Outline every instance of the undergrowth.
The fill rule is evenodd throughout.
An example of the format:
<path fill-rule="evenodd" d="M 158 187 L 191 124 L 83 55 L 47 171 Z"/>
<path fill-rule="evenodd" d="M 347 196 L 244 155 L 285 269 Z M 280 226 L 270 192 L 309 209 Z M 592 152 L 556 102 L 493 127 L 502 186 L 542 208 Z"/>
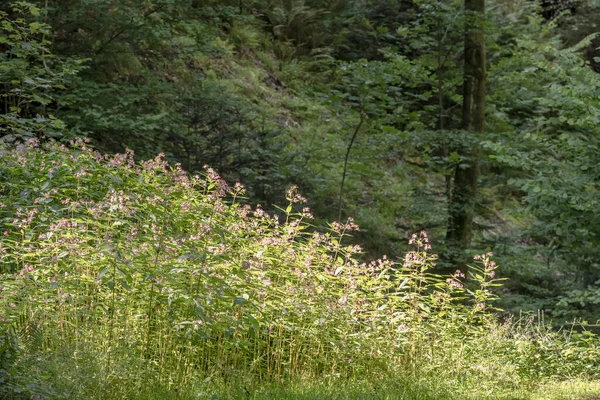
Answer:
<path fill-rule="evenodd" d="M 424 231 L 411 237 L 412 251 L 399 261 L 385 257 L 367 264 L 360 261 L 361 248 L 348 244 L 348 236 L 359 229 L 352 220 L 331 223 L 325 230 L 310 224 L 312 217 L 303 197 L 292 187 L 279 217 L 242 204 L 243 186 L 230 186 L 208 167 L 205 176 L 189 176 L 179 167 L 170 167 L 162 157 L 136 164 L 131 153 L 104 157 L 79 141 L 69 148 L 52 142 L 41 145 L 33 139 L 24 145 L 0 148 L 0 279 L 1 333 L 0 395 L 5 398 L 126 399 L 271 398 L 528 398 L 544 383 L 578 378 L 584 382 L 597 377 L 600 351 L 598 338 L 583 327 L 554 332 L 539 320 L 528 318 L 499 322 L 494 305 L 497 267 L 488 253 L 475 257 L 467 278 L 459 271 L 447 278 L 431 272 L 436 260 Z"/>

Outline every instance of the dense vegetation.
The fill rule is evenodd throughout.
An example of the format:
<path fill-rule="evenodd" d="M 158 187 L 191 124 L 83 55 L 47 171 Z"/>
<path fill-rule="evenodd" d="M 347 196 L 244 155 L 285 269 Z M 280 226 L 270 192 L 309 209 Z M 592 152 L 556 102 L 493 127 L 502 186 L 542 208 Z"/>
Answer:
<path fill-rule="evenodd" d="M 0 398 L 488 398 L 577 398 L 598 393 L 600 294 L 600 224 L 598 219 L 600 90 L 596 5 L 595 1 L 511 1 L 360 0 L 143 0 L 8 1 L 0 4 L 0 373 Z"/>
<path fill-rule="evenodd" d="M 6 328 L 3 345 L 3 394 L 9 398 L 35 396 L 54 398 L 197 398 L 199 393 L 228 390 L 227 396 L 271 396 L 260 383 L 303 383 L 342 384 L 359 396 L 436 398 L 451 396 L 479 398 L 489 392 L 501 396 L 529 390 L 536 380 L 595 376 L 600 356 L 596 337 L 590 332 L 567 330 L 554 334 L 538 320 L 497 322 L 492 288 L 498 286 L 497 267 L 488 253 L 474 257 L 468 282 L 459 271 L 447 279 L 431 273 L 435 260 L 426 232 L 411 237 L 413 248 L 400 264 L 385 258 L 362 264 L 358 259 L 361 247 L 347 243 L 350 234 L 359 229 L 350 218 L 345 224 L 334 222 L 324 234 L 310 229 L 311 214 L 294 188 L 288 192 L 284 220 L 238 202 L 244 191 L 240 184 L 230 188 L 211 168 L 206 171 L 206 178 L 190 177 L 179 167 L 169 168 L 162 157 L 135 165 L 132 153 L 110 157 L 91 151 L 82 143 L 65 146 L 52 143 L 42 146 L 33 138 L 25 145 L 1 149 L 4 200 L 2 212 L 15 218 L 4 218 L 2 248 L 2 325 Z"/>

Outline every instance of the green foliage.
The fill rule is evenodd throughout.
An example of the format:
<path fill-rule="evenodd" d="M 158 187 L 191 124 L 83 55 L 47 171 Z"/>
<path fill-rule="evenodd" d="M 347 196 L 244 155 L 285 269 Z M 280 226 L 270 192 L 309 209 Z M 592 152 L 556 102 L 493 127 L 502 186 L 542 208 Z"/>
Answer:
<path fill-rule="evenodd" d="M 163 151 L 171 162 L 180 162 L 188 172 L 201 171 L 204 165 L 212 165 L 230 180 L 244 180 L 254 201 L 269 205 L 279 198 L 283 188 L 293 179 L 284 171 L 289 154 L 281 153 L 290 118 L 280 105 L 288 96 L 277 72 L 277 61 L 272 52 L 272 41 L 264 30 L 259 18 L 244 13 L 232 5 L 201 4 L 197 2 L 141 1 L 114 4 L 101 0 L 89 2 L 59 3 L 43 11 L 48 35 L 52 37 L 52 51 L 62 57 L 86 58 L 88 67 L 68 83 L 66 90 L 56 97 L 57 117 L 64 121 L 70 136 L 89 137 L 100 151 L 111 153 L 133 149 L 139 159 L 148 159 Z"/>
<path fill-rule="evenodd" d="M 539 20 L 526 13 L 509 16 L 527 20 L 522 34 L 518 36 L 508 30 L 500 34 L 503 38 L 516 44 L 517 48 L 506 57 L 502 57 L 491 72 L 494 103 L 493 124 L 498 130 L 485 145 L 493 155 L 492 162 L 504 169 L 505 182 L 514 192 L 518 192 L 523 206 L 508 212 L 529 220 L 520 233 L 529 239 L 530 266 L 523 267 L 522 262 L 512 273 L 523 286 L 517 289 L 545 302 L 552 315 L 562 319 L 589 318 L 599 312 L 595 304 L 586 302 L 585 311 L 578 307 L 568 308 L 578 303 L 567 299 L 581 297 L 578 293 L 598 279 L 597 259 L 598 237 L 596 218 L 597 189 L 596 172 L 598 107 L 597 96 L 600 80 L 581 57 L 580 52 L 594 37 L 590 37 L 573 47 L 561 49 L 551 27 L 540 29 Z M 527 278 L 528 271 L 540 271 Z M 533 285 L 544 289 L 536 291 Z"/>
<path fill-rule="evenodd" d="M 95 148 L 107 154 L 134 149 L 137 160 L 147 160 L 162 152 L 168 161 L 194 175 L 210 165 L 230 182 L 242 181 L 249 192 L 239 203 L 262 204 L 269 213 L 285 200 L 284 189 L 294 183 L 309 195 L 317 229 L 326 230 L 327 220 L 353 214 L 363 229 L 344 239 L 345 244 L 363 243 L 365 250 L 355 260 L 373 260 L 380 254 L 405 254 L 410 233 L 426 229 L 435 248 L 448 254 L 445 242 L 453 171 L 469 163 L 465 156 L 480 140 L 460 130 L 463 30 L 462 2 L 425 0 L 347 1 L 265 1 L 163 0 L 118 2 L 103 0 L 76 1 L 48 2 L 48 9 L 15 0 L 1 3 L 0 62 L 1 100 L 0 129 L 5 139 L 90 137 Z M 486 32 L 489 66 L 487 111 L 472 249 L 493 250 L 503 267 L 501 274 L 508 278 L 501 304 L 511 312 L 545 310 L 555 325 L 572 319 L 594 321 L 600 317 L 594 286 L 600 277 L 598 262 L 599 235 L 597 219 L 598 165 L 598 88 L 594 4 L 580 1 L 575 13 L 547 21 L 540 5 L 517 0 L 488 2 Z M 124 290 L 107 269 L 103 279 Z M 99 374 L 106 365 L 101 356 L 97 371 L 90 367 L 89 375 Z M 49 356 L 45 369 L 61 373 Z M 21 204 L 20 192 L 13 192 L 15 204 Z M 7 267 L 21 268 L 16 259 Z"/>
<path fill-rule="evenodd" d="M 108 398 L 145 396 L 148 381 L 156 394 L 182 389 L 187 394 L 215 385 L 240 385 L 248 391 L 266 382 L 291 382 L 317 378 L 329 382 L 366 378 L 370 385 L 391 375 L 440 374 L 448 385 L 460 378 L 466 391 L 492 367 L 496 373 L 486 385 L 503 386 L 510 375 L 511 385 L 528 385 L 529 377 L 592 376 L 597 369 L 596 337 L 590 333 L 578 339 L 516 324 L 496 325 L 493 288 L 498 285 L 495 263 L 487 255 L 477 256 L 470 280 L 457 274 L 447 279 L 431 273 L 434 259 L 427 234 L 412 235 L 414 250 L 398 263 L 385 258 L 366 264 L 356 260 L 361 248 L 347 243 L 350 233 L 359 229 L 350 218 L 346 224 L 332 223 L 325 233 L 309 230 L 310 211 L 302 206 L 306 200 L 291 188 L 283 220 L 239 203 L 243 187 L 230 187 L 209 168 L 204 178 L 188 175 L 178 167 L 170 168 L 161 157 L 135 165 L 131 153 L 106 158 L 77 142 L 72 150 L 51 142 L 41 146 L 35 140 L 14 148 L 2 147 L 1 290 L 2 332 L 16 331 L 19 358 L 9 367 L 3 394 L 17 393 L 62 398 Z M 440 385 L 439 394 L 451 387 Z"/>
<path fill-rule="evenodd" d="M 3 141 L 10 142 L 21 139 L 48 137 L 58 138 L 68 135 L 63 124 L 54 114 L 59 105 L 57 101 L 57 93 L 65 87 L 82 68 L 83 60 L 61 59 L 50 52 L 51 36 L 50 26 L 44 22 L 39 8 L 28 2 L 19 1 L 13 3 L 10 14 L 0 10 L 0 135 Z"/>

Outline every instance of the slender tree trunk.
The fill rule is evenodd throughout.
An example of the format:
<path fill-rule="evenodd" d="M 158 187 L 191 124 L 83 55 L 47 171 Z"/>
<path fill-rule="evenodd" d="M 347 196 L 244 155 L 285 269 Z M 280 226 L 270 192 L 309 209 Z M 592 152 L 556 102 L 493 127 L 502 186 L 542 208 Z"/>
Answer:
<path fill-rule="evenodd" d="M 462 125 L 467 134 L 478 136 L 484 131 L 484 109 L 486 70 L 485 46 L 483 22 L 485 14 L 485 0 L 465 0 L 466 28 L 464 42 L 464 63 Z M 471 240 L 475 198 L 477 189 L 479 158 L 479 148 L 477 144 L 462 152 L 461 166 L 456 168 L 449 211 L 449 216 L 447 234 L 448 257 L 454 266 L 466 273 L 466 266 L 465 249 L 469 247 Z"/>
<path fill-rule="evenodd" d="M 445 112 L 446 114 L 444 103 L 444 69 L 445 57 L 443 57 L 445 35 L 443 32 L 443 27 L 440 20 L 438 20 L 438 31 L 437 68 L 437 76 L 438 98 L 438 131 L 445 131 Z M 445 178 L 445 194 L 446 198 L 450 198 L 452 179 L 450 175 L 446 173 Z M 448 155 L 449 151 L 446 138 L 445 137 L 442 146 L 442 156 L 446 158 Z"/>
<path fill-rule="evenodd" d="M 342 217 L 343 205 L 343 193 L 347 172 L 347 168 L 350 152 L 357 136 L 364 121 L 365 117 L 362 112 L 362 108 L 361 107 L 360 118 L 359 122 L 354 131 L 350 141 L 348 145 L 344 161 L 344 164 L 342 178 L 340 186 L 338 202 L 338 221 L 341 221 Z"/>

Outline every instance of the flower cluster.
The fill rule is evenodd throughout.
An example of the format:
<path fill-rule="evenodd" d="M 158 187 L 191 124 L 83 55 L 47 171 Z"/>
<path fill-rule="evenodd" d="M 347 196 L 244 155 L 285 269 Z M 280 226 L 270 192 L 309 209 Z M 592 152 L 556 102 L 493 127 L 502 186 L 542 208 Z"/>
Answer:
<path fill-rule="evenodd" d="M 298 187 L 294 185 L 294 186 L 290 187 L 286 194 L 286 199 L 293 204 L 298 203 L 302 204 L 307 203 L 308 200 L 304 197 L 300 195 L 298 191 Z"/>
<path fill-rule="evenodd" d="M 494 261 L 490 259 L 493 255 L 492 251 L 487 253 L 473 256 L 474 260 L 479 261 L 483 264 L 484 274 L 491 279 L 494 279 L 496 275 L 496 271 L 497 266 Z"/>
<path fill-rule="evenodd" d="M 283 368 L 291 358 L 305 364 L 315 357 L 358 368 L 365 354 L 376 354 L 394 342 L 399 354 L 404 353 L 406 336 L 432 333 L 424 322 L 435 318 L 442 324 L 445 317 L 433 313 L 454 301 L 453 290 L 462 288 L 463 273 L 458 271 L 448 280 L 425 271 L 434 265 L 429 238 L 424 231 L 412 236 L 409 243 L 417 248 L 398 260 L 384 256 L 373 261 L 358 262 L 361 246 L 343 241 L 349 233 L 361 230 L 352 218 L 331 224 L 329 229 L 314 228 L 304 221 L 313 217 L 304 199 L 293 186 L 287 193 L 290 208 L 296 203 L 301 212 L 288 211 L 284 222 L 259 207 L 243 206 L 230 199 L 245 192 L 239 182 L 231 189 L 213 169 L 206 167 L 206 178 L 190 177 L 179 166 L 169 167 L 163 156 L 136 165 L 131 154 L 103 157 L 77 143 L 81 151 L 76 153 L 58 145 L 33 142 L 16 153 L 0 150 L 0 155 L 13 173 L 9 189 L 15 199 L 35 182 L 47 182 L 49 170 L 53 168 L 52 185 L 22 198 L 18 206 L 5 201 L 1 212 L 17 220 L 8 226 L 1 244 L 2 263 L 12 268 L 0 295 L 0 306 L 12 321 L 22 315 L 22 307 L 33 307 L 54 327 L 67 330 L 74 327 L 56 321 L 76 320 L 84 311 L 91 324 L 96 321 L 115 330 L 115 338 L 126 337 L 131 348 L 143 350 L 159 338 L 147 336 L 168 333 L 167 346 L 173 346 L 188 365 L 205 356 L 208 368 L 219 362 L 209 350 L 218 341 L 224 341 L 221 355 L 246 367 L 258 359 Z M 318 355 L 308 347 L 297 346 L 297 337 L 309 339 L 318 333 Z M 84 341 L 94 339 L 85 335 L 85 327 L 78 325 L 76 335 L 66 331 L 64 337 L 77 337 Z M 490 277 L 495 265 L 486 254 L 482 262 Z M 44 202 L 47 192 L 52 198 L 51 206 Z M 43 148 L 55 148 L 52 155 Z M 484 299 L 477 299 L 477 304 L 486 304 Z M 161 329 L 146 329 L 151 325 Z"/>
<path fill-rule="evenodd" d="M 427 234 L 424 230 L 418 233 L 420 234 L 412 234 L 410 239 L 409 240 L 409 244 L 414 245 L 416 245 L 418 250 L 416 251 L 426 251 L 431 249 L 431 245 L 429 243 L 429 239 Z"/>

